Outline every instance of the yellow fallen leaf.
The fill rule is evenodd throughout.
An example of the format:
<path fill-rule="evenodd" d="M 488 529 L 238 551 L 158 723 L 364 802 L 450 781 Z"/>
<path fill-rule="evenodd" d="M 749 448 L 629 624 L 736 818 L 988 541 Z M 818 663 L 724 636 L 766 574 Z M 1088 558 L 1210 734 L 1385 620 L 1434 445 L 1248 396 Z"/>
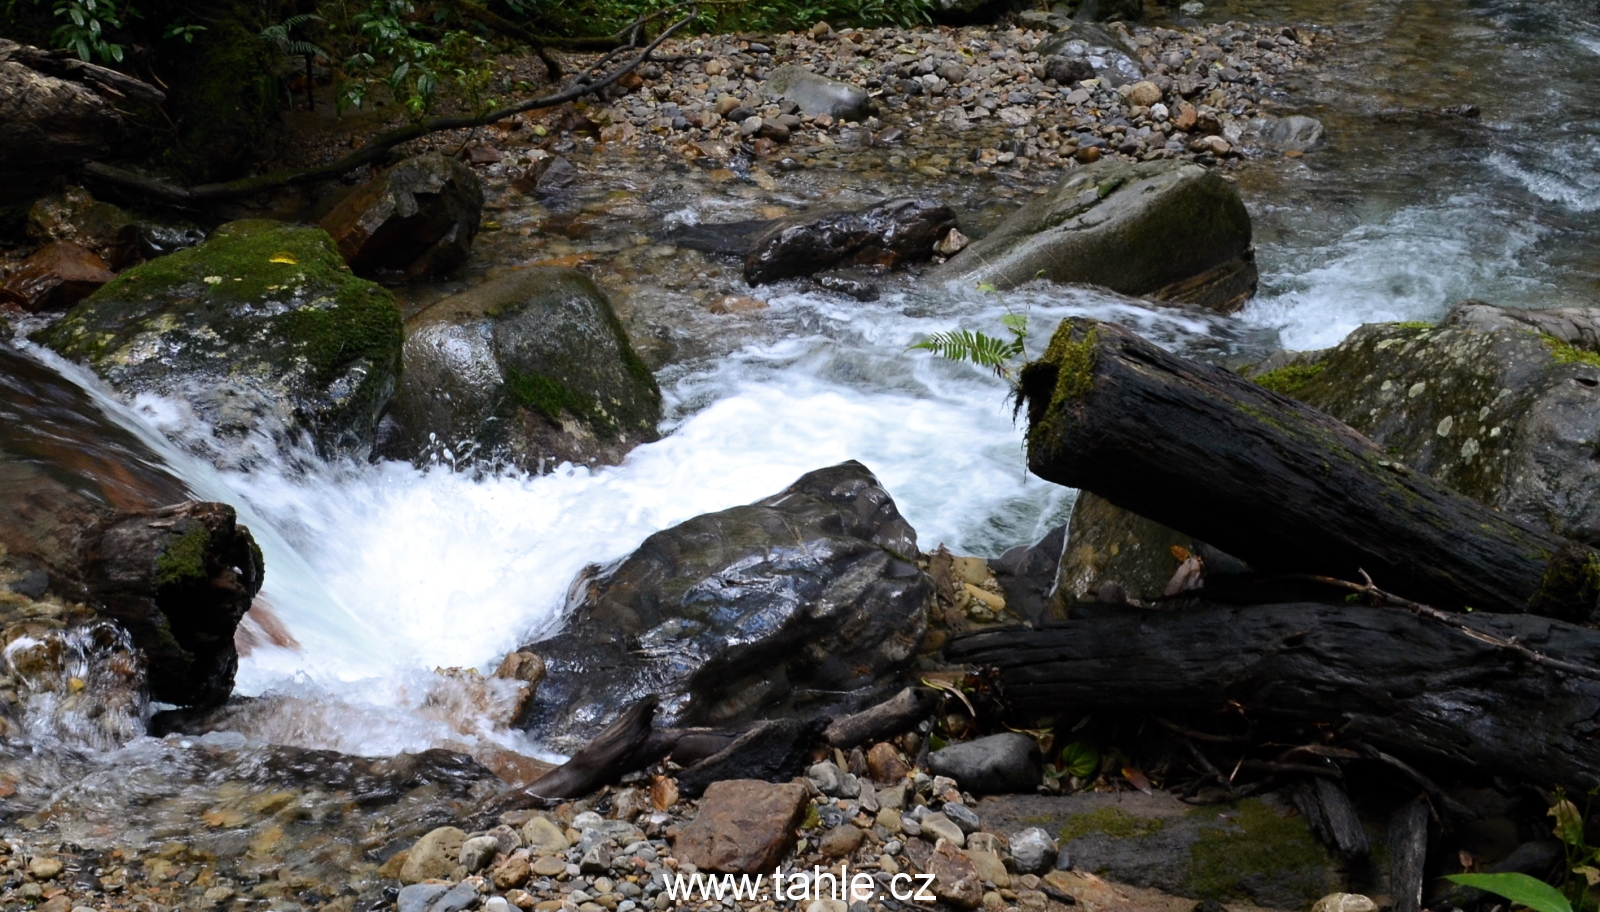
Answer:
<path fill-rule="evenodd" d="M 270 262 L 285 264 L 296 265 L 298 261 L 295 256 L 287 252 L 278 252 L 271 256 Z"/>

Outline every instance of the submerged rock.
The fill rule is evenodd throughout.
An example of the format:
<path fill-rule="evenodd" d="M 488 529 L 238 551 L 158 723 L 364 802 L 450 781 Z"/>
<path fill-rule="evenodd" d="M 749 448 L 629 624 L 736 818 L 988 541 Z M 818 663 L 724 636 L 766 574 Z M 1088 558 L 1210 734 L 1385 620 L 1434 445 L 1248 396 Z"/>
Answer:
<path fill-rule="evenodd" d="M 1256 281 L 1249 216 L 1233 183 L 1199 166 L 1170 160 L 1129 164 L 1107 160 L 1072 172 L 1053 189 L 1011 215 L 989 235 L 971 245 L 934 273 L 934 277 L 965 289 L 983 282 L 1007 289 L 1041 277 L 1051 281 L 1099 285 L 1121 293 L 1197 303 L 1226 313 L 1238 309 L 1254 290 Z"/>
<path fill-rule="evenodd" d="M 0 302 L 12 303 L 28 312 L 66 310 L 113 279 L 114 275 L 104 260 L 89 249 L 69 241 L 54 241 L 32 254 L 7 276 L 0 288 Z"/>
<path fill-rule="evenodd" d="M 1600 308 L 1525 311 L 1465 301 L 1436 326 L 1413 323 L 1372 324 L 1359 328 L 1335 348 L 1256 377 L 1257 381 L 1334 415 L 1384 447 L 1401 463 L 1511 516 L 1591 544 L 1600 544 L 1600 463 L 1595 460 L 1595 429 L 1600 426 Z"/>
<path fill-rule="evenodd" d="M 779 221 L 763 230 L 753 241 L 745 259 L 745 279 L 754 286 L 843 266 L 877 265 L 892 267 L 903 263 L 931 259 L 937 245 L 956 225 L 955 213 L 949 207 L 929 200 L 895 199 L 862 210 L 803 215 Z"/>
<path fill-rule="evenodd" d="M 466 263 L 479 227 L 484 199 L 481 183 L 468 166 L 437 152 L 410 157 L 351 193 L 323 218 L 320 224 L 334 240 L 351 269 L 364 276 L 396 276 L 408 279 L 449 273 Z"/>
<path fill-rule="evenodd" d="M 125 272 L 71 310 L 60 322 L 37 333 L 33 338 L 67 357 L 82 360 L 125 396 L 151 392 L 185 403 L 208 427 L 186 439 L 190 447 L 220 462 L 247 465 L 264 454 L 254 451 L 262 438 L 279 448 L 293 447 L 307 434 L 322 454 L 367 454 L 380 411 L 393 391 L 400 363 L 401 323 L 398 308 L 387 291 L 350 273 L 324 232 L 265 220 L 232 222 L 217 229 L 205 244 L 150 261 Z"/>
<path fill-rule="evenodd" d="M 457 463 L 510 464 L 529 471 L 545 471 L 563 462 L 588 465 L 617 463 L 637 444 L 657 439 L 661 396 L 652 373 L 635 352 L 606 295 L 587 277 L 572 269 L 541 267 L 517 271 L 436 303 L 407 322 L 401 385 L 385 421 L 386 430 L 381 453 L 425 465 L 443 457 L 447 447 Z"/>
<path fill-rule="evenodd" d="M 621 563 L 575 581 L 571 618 L 562 633 L 533 647 L 550 669 L 537 697 L 531 730 L 558 750 L 572 750 L 614 717 L 620 708 L 645 694 L 660 694 L 665 724 L 726 725 L 823 701 L 867 700 L 879 695 L 889 674 L 911 661 L 924 629 L 924 611 L 933 593 L 932 581 L 915 566 L 916 536 L 872 474 L 857 462 L 808 473 L 782 492 L 756 503 L 702 516 L 654 534 Z"/>

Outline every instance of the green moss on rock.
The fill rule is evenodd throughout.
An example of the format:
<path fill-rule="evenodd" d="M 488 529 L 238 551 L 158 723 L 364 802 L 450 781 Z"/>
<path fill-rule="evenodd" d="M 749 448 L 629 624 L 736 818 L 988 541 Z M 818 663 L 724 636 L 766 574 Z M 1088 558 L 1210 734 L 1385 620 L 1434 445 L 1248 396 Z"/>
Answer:
<path fill-rule="evenodd" d="M 1059 833 L 1059 840 L 1064 843 L 1095 834 L 1122 839 L 1153 836 L 1164 828 L 1165 822 L 1158 818 L 1131 815 L 1119 808 L 1107 806 L 1093 811 L 1072 816 Z"/>
<path fill-rule="evenodd" d="M 1327 854 L 1310 832 L 1302 818 L 1291 818 L 1257 799 L 1239 801 L 1225 821 L 1204 828 L 1190 849 L 1191 862 L 1186 881 L 1186 894 L 1203 899 L 1231 900 L 1253 898 L 1252 880 L 1298 879 L 1302 884 L 1307 905 L 1339 885 L 1327 882 Z M 1216 814 L 1216 808 L 1203 808 L 1193 811 L 1196 816 Z"/>
<path fill-rule="evenodd" d="M 1258 385 L 1281 394 L 1292 396 L 1325 369 L 1325 365 L 1318 363 L 1312 364 L 1292 364 L 1256 376 L 1254 380 Z"/>
<path fill-rule="evenodd" d="M 169 544 L 156 558 L 155 584 L 163 586 L 204 579 L 206 575 L 205 558 L 210 542 L 210 534 L 203 524 L 195 523 L 191 529 Z"/>
<path fill-rule="evenodd" d="M 392 296 L 380 286 L 352 275 L 325 232 L 267 220 L 250 220 L 224 224 L 204 243 L 127 270 L 32 338 L 68 357 L 87 361 L 95 371 L 121 389 L 178 395 L 195 403 L 202 416 L 215 420 L 231 408 L 223 400 L 236 393 L 278 416 L 288 437 L 308 429 L 324 451 L 361 451 L 369 445 L 378 414 L 394 387 L 402 342 L 401 317 Z"/>
<path fill-rule="evenodd" d="M 1552 357 L 1557 363 L 1566 364 L 1582 364 L 1594 367 L 1600 368 L 1600 353 L 1577 348 L 1552 336 L 1544 335 L 1541 339 L 1550 350 Z"/>

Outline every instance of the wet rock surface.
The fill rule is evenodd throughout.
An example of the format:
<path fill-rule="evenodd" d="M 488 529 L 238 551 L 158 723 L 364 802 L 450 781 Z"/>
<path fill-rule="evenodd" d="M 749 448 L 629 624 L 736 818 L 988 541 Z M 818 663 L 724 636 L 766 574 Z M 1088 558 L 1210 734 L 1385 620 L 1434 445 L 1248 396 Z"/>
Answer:
<path fill-rule="evenodd" d="M 0 303 L 9 303 L 29 312 L 66 310 L 114 278 L 108 264 L 91 250 L 70 241 L 54 241 L 46 245 L 25 260 L 7 276 L 0 288 Z"/>
<path fill-rule="evenodd" d="M 933 275 L 935 279 L 962 286 L 983 282 L 1007 289 L 1036 278 L 1099 285 L 1126 294 L 1201 300 L 1224 312 L 1237 309 L 1254 290 L 1256 277 L 1251 248 L 1251 222 L 1236 189 L 1220 176 L 1193 165 L 1165 161 L 1133 165 L 1108 162 L 1077 170 L 1046 195 L 1024 207 Z M 1182 284 L 1220 269 L 1226 274 L 1221 286 L 1200 293 Z"/>
<path fill-rule="evenodd" d="M 414 278 L 447 274 L 466 264 L 481 218 L 484 197 L 480 180 L 469 167 L 435 152 L 408 158 L 347 196 L 321 222 L 352 270 L 364 276 Z"/>
<path fill-rule="evenodd" d="M 1600 354 L 1596 354 L 1596 311 L 1585 309 L 1534 314 L 1472 302 L 1459 305 L 1439 324 L 1372 324 L 1359 329 L 1333 350 L 1258 376 L 1257 381 L 1327 411 L 1387 448 L 1398 461 L 1508 514 L 1587 542 L 1600 542 L 1600 481 L 1593 455 L 1593 430 L 1600 422 Z"/>
<path fill-rule="evenodd" d="M 510 273 L 434 304 L 407 321 L 401 382 L 386 418 L 380 453 L 424 466 L 442 461 L 455 466 L 512 466 L 531 472 L 547 471 L 564 462 L 586 465 L 617 463 L 634 445 L 656 439 L 662 399 L 653 375 L 636 354 L 606 295 L 586 275 L 571 269 L 538 267 Z"/>
<path fill-rule="evenodd" d="M 802 215 L 779 221 L 756 235 L 744 260 L 745 280 L 755 286 L 787 278 L 805 276 L 836 267 L 872 265 L 886 267 L 931 259 L 939 242 L 956 226 L 955 213 L 948 207 L 929 200 L 896 199 L 861 211 Z"/>
<path fill-rule="evenodd" d="M 140 232 L 134 220 L 123 210 L 109 203 L 97 200 L 84 188 L 70 187 L 60 193 L 50 195 L 34 203 L 28 213 L 27 234 L 36 244 L 47 245 L 53 241 L 68 241 L 88 249 L 106 261 L 109 268 L 116 270 L 130 264 L 139 252 Z"/>
<path fill-rule="evenodd" d="M 575 581 L 571 617 L 562 633 L 528 648 L 545 659 L 549 672 L 533 712 L 530 729 L 553 745 L 573 746 L 609 720 L 618 709 L 645 693 L 661 694 L 667 718 L 678 724 L 728 724 L 807 703 L 869 697 L 890 672 L 909 663 L 921 638 L 924 608 L 933 585 L 914 563 L 917 537 L 867 468 L 851 462 L 805 475 L 785 491 L 751 505 L 702 516 L 652 535 L 624 562 Z"/>
<path fill-rule="evenodd" d="M 158 393 L 184 403 L 211 426 L 215 435 L 245 446 L 224 450 L 205 438 L 184 441 L 196 451 L 222 461 L 273 457 L 300 444 L 301 434 L 309 435 L 320 452 L 365 454 L 370 449 L 379 413 L 393 392 L 400 363 L 401 321 L 392 297 L 380 287 L 351 275 L 323 231 L 260 220 L 229 223 L 217 229 L 206 243 L 127 270 L 34 338 L 62 354 L 85 362 L 122 394 Z"/>

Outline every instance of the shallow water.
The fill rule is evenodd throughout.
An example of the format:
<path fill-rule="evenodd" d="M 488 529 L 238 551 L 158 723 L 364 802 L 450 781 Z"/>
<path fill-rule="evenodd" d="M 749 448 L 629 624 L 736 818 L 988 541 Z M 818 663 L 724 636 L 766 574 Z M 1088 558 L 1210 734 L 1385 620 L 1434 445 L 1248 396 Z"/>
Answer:
<path fill-rule="evenodd" d="M 443 667 L 491 668 L 506 651 L 556 630 L 569 583 L 584 565 L 622 557 L 652 532 L 695 515 L 769 496 L 808 470 L 856 458 L 878 474 L 927 547 L 988 556 L 1034 541 L 1067 517 L 1073 492 L 1028 477 L 1002 379 L 904 350 L 924 333 L 959 326 L 996 331 L 1005 310 L 1028 312 L 1036 352 L 1062 317 L 1081 314 L 1127 322 L 1165 346 L 1233 365 L 1284 348 L 1326 347 L 1365 321 L 1435 319 L 1464 296 L 1535 307 L 1587 303 L 1593 288 L 1600 176 L 1592 154 L 1599 144 L 1589 86 L 1600 76 L 1600 29 L 1579 3 L 1239 2 L 1212 5 L 1205 18 L 1268 19 L 1326 29 L 1323 75 L 1298 83 L 1291 108 L 1325 120 L 1329 147 L 1304 157 L 1254 160 L 1236 174 L 1256 224 L 1262 293 L 1236 318 L 1155 307 L 1090 291 L 1034 286 L 1005 295 L 932 293 L 905 275 L 883 278 L 883 298 L 863 304 L 790 283 L 751 293 L 735 266 L 659 243 L 666 221 L 753 218 L 811 203 L 866 203 L 891 190 L 946 197 L 972 223 L 989 224 L 1035 189 L 1025 180 L 931 179 L 873 152 L 831 168 L 774 175 L 775 190 L 654 161 L 594 161 L 592 179 L 572 197 L 542 202 L 512 196 L 490 201 L 501 230 L 483 236 L 469 282 L 505 266 L 585 254 L 649 358 L 659 364 L 671 432 L 612 469 L 561 469 L 541 477 L 481 477 L 440 464 L 425 472 L 403 464 L 302 466 L 247 475 L 221 473 L 161 444 L 197 496 L 235 503 L 266 551 L 266 600 L 299 647 L 258 647 L 241 661 L 238 692 L 285 694 L 280 711 L 253 715 L 246 735 L 255 740 L 373 755 L 489 740 L 532 753 L 538 749 L 488 718 L 463 726 L 424 711 Z M 152 441 L 206 434 L 175 403 L 145 399 L 118 410 L 130 427 Z M 758 294 L 769 306 L 751 314 L 711 315 L 703 301 L 724 292 Z M 405 288 L 409 309 L 463 285 Z M 1439 107 L 1479 104 L 1481 120 L 1437 115 Z M 544 231 L 556 219 L 571 237 Z"/>

